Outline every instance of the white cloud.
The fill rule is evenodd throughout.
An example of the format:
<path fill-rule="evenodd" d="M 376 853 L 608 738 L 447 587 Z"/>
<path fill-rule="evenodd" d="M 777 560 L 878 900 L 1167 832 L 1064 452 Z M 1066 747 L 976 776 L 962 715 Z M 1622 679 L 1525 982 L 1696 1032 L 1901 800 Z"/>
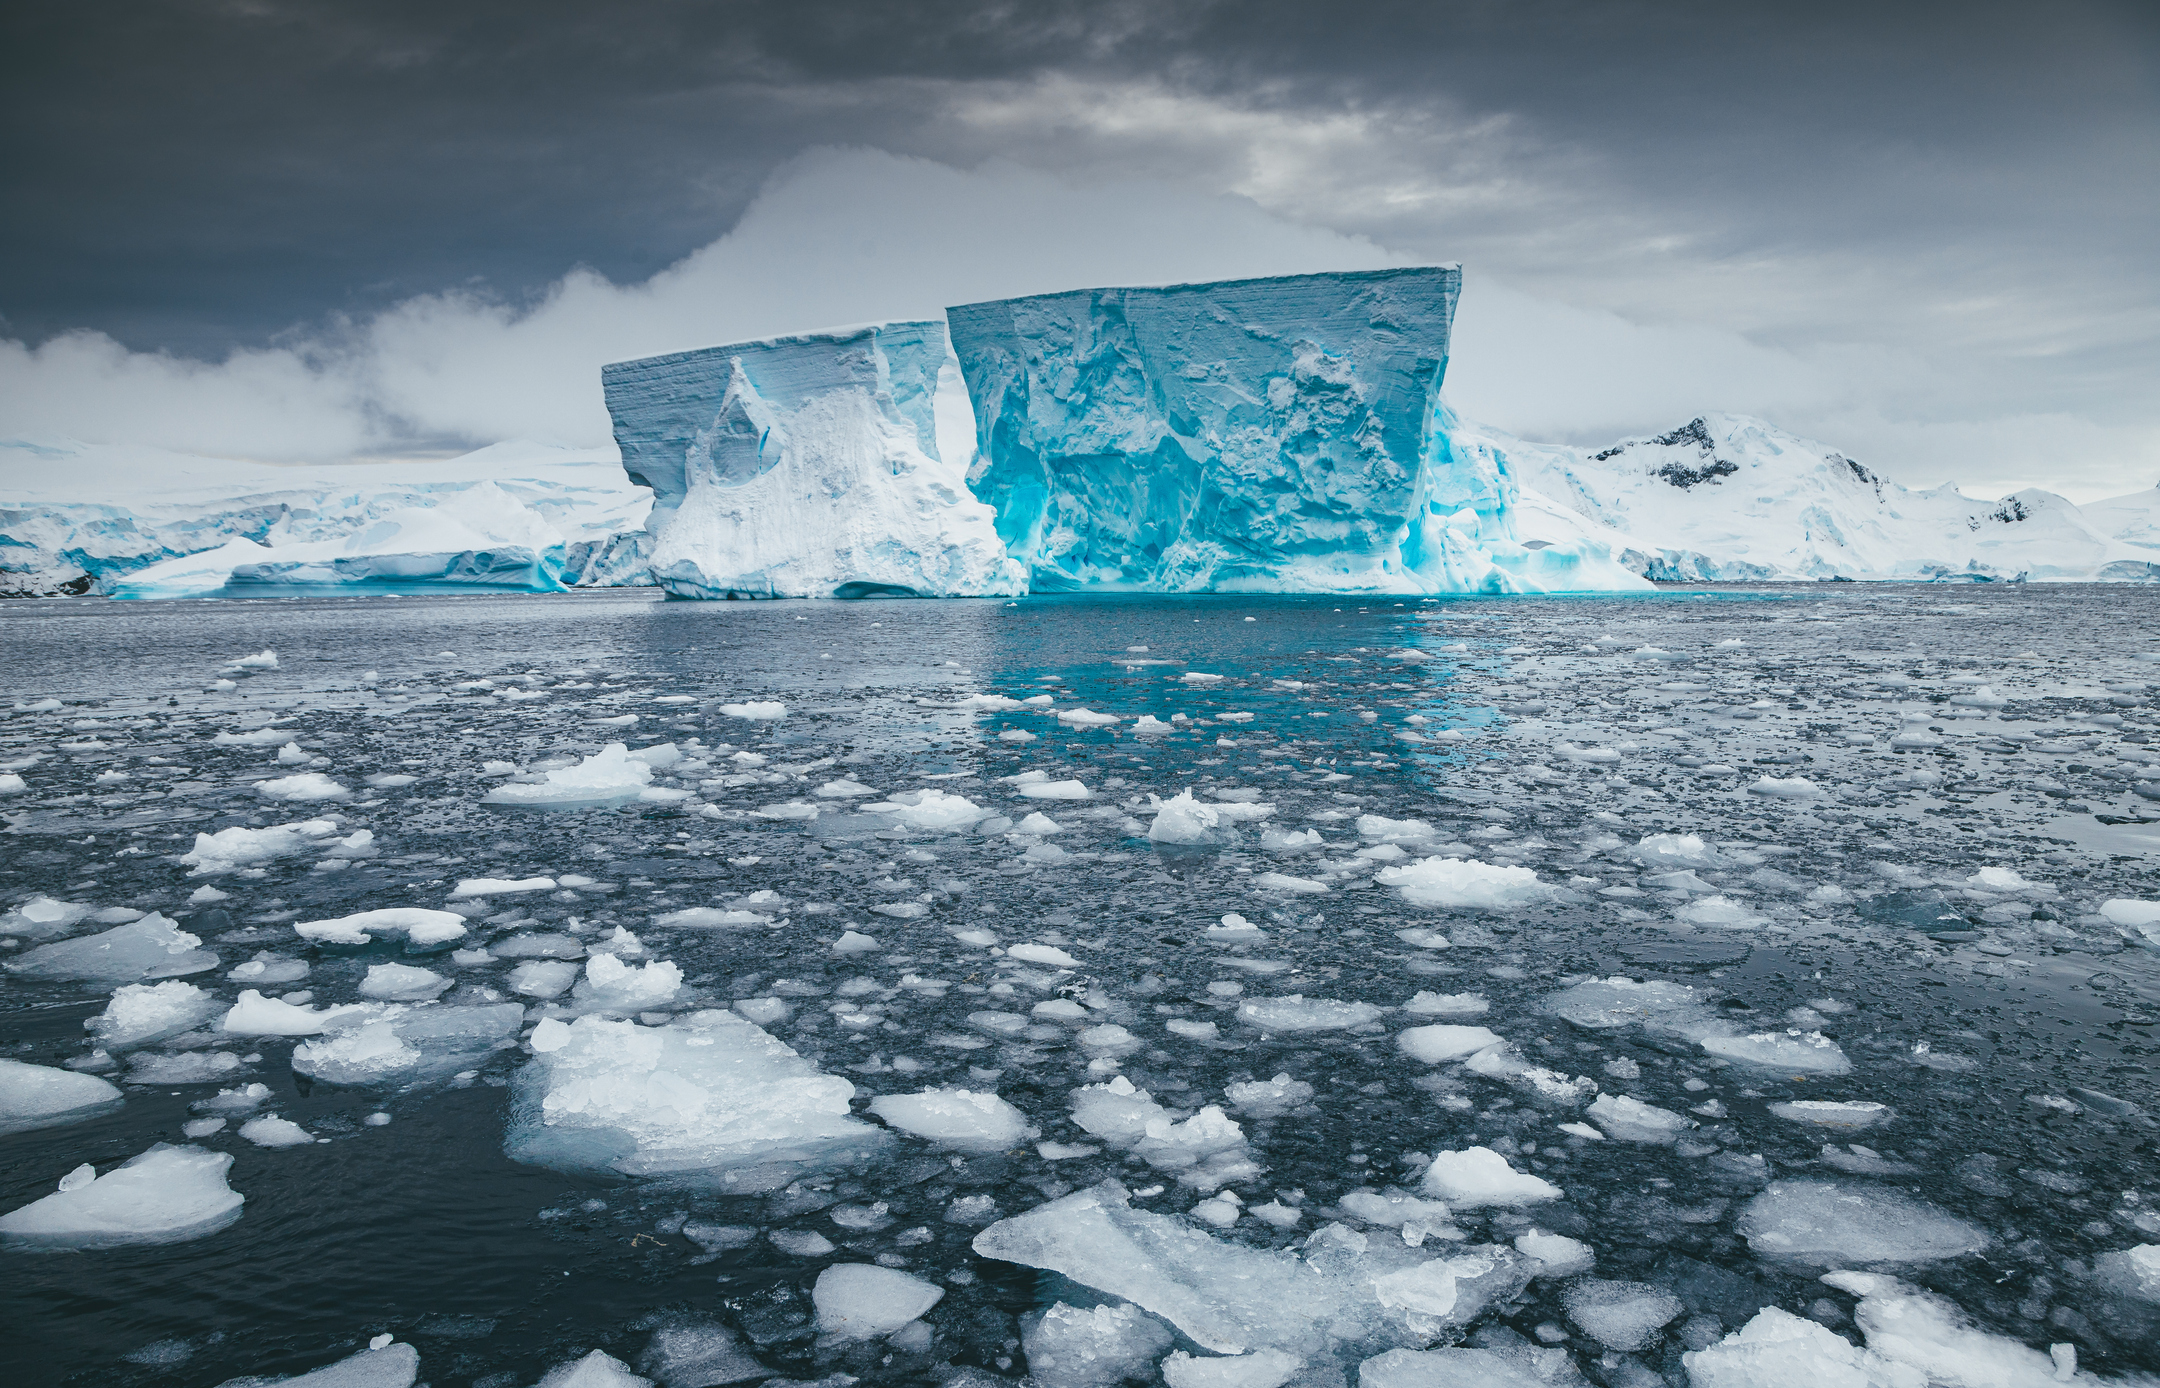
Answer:
<path fill-rule="evenodd" d="M 210 364 L 130 351 L 96 333 L 69 334 L 34 348 L 0 341 L 0 434 L 146 443 L 182 451 L 287 461 L 422 453 L 522 436 L 598 446 L 610 437 L 597 375 L 606 361 L 876 319 L 935 316 L 945 305 L 1091 284 L 1158 283 L 1415 263 L 1371 240 L 1299 223 L 1246 199 L 1167 179 L 1076 182 L 996 161 L 968 170 L 868 149 L 818 152 L 782 170 L 730 233 L 639 285 L 616 285 L 588 271 L 571 272 L 537 303 L 515 307 L 465 293 L 416 297 L 367 322 L 330 322 L 319 333 Z M 1470 264 L 1447 393 L 1462 412 L 1529 437 L 1594 442 L 1670 427 L 1708 409 L 1755 414 L 1827 441 L 1908 484 L 1960 480 L 1979 494 L 2036 483 L 2088 498 L 2150 485 L 2156 472 L 2153 434 L 2066 417 L 1975 410 L 1970 389 L 1912 358 L 1869 347 L 1774 347 L 1715 324 L 1650 323 L 1536 296 L 1482 274 Z M 1354 121 L 1278 147 L 1277 164 L 1249 164 L 1228 186 L 1281 195 L 1284 165 L 1311 167 L 1366 133 Z M 1230 145 L 1283 133 L 1258 116 L 1208 129 Z M 1160 110 L 1134 114 L 1136 128 L 1161 124 Z M 1098 125 L 1115 113 L 1089 108 Z"/>

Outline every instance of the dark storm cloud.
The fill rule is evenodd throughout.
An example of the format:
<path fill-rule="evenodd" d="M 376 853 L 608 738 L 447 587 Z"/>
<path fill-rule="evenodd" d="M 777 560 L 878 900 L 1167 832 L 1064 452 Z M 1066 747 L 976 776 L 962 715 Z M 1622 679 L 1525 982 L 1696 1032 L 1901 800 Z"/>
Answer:
<path fill-rule="evenodd" d="M 2086 434 L 2087 460 L 2150 457 L 2160 422 L 2148 383 L 2159 371 L 2160 16 L 2146 3 L 1736 5 L 1561 2 L 920 3 L 361 4 L 139 0 L 130 4 L 13 6 L 1 20 L 0 333 L 35 344 L 73 328 L 215 361 L 234 348 L 286 343 L 288 357 L 254 367 L 306 375 L 347 332 L 446 291 L 513 306 L 543 301 L 577 265 L 629 286 L 715 242 L 805 150 L 863 145 L 967 169 L 1003 159 L 1083 187 L 1116 179 L 1250 198 L 1275 219 L 1375 240 L 1397 256 L 1467 262 L 1465 329 L 1514 346 L 1465 361 L 1462 380 L 1520 426 L 1581 434 L 1654 420 L 1684 394 L 1607 364 L 1656 332 L 1710 407 L 1794 409 L 1793 422 L 1946 461 L 1993 439 L 1985 472 L 2046 481 L 2002 440 Z M 340 385 L 360 413 L 384 413 L 365 385 Z M 884 208 L 843 208 L 874 241 Z"/>

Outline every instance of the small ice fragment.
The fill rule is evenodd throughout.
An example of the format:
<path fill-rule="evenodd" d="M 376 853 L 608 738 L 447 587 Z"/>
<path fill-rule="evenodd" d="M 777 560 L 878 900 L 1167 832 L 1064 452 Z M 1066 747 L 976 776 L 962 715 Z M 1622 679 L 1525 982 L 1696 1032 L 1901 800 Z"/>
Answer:
<path fill-rule="evenodd" d="M 194 1147 L 159 1143 L 102 1176 L 82 1177 L 83 1167 L 63 1181 L 60 1190 L 0 1217 L 0 1244 L 44 1249 L 94 1249 L 188 1241 L 216 1232 L 239 1218 L 244 1197 L 230 1189 L 225 1178 L 233 1157 Z"/>
<path fill-rule="evenodd" d="M 1442 1199 L 1454 1207 L 1521 1206 L 1559 1198 L 1563 1193 L 1560 1188 L 1535 1175 L 1516 1171 L 1503 1156 L 1489 1148 L 1476 1145 L 1463 1151 L 1445 1151 L 1436 1156 L 1421 1183 L 1422 1192 Z"/>
<path fill-rule="evenodd" d="M 823 1270 L 811 1291 L 820 1331 L 841 1340 L 865 1340 L 889 1335 L 922 1316 L 944 1297 L 944 1289 L 903 1272 L 870 1264 L 837 1264 Z"/>
<path fill-rule="evenodd" d="M 279 1148 L 312 1145 L 317 1139 L 296 1123 L 278 1116 L 261 1116 L 253 1119 L 242 1125 L 238 1135 L 245 1140 L 265 1148 Z"/>
<path fill-rule="evenodd" d="M 0 1057 L 0 1136 L 76 1123 L 116 1110 L 125 1103 L 121 1089 L 96 1076 Z"/>
<path fill-rule="evenodd" d="M 1038 1135 L 1018 1109 L 993 1093 L 934 1089 L 914 1094 L 881 1096 L 871 1101 L 868 1109 L 893 1127 L 946 1147 L 965 1152 L 989 1153 L 1008 1149 L 1030 1141 Z"/>
<path fill-rule="evenodd" d="M 1917 1263 L 1955 1257 L 1985 1249 L 1991 1241 L 1986 1232 L 1924 1201 L 1875 1187 L 1824 1181 L 1773 1182 L 1743 1208 L 1737 1226 L 1757 1256 L 1829 1266 Z"/>
<path fill-rule="evenodd" d="M 1043 1388 L 1113 1388 L 1130 1378 L 1148 1378 L 1155 1360 L 1171 1347 L 1174 1338 L 1166 1327 L 1131 1304 L 1122 1302 L 1082 1310 L 1059 1301 L 1045 1311 L 1021 1317 L 1021 1336 L 1031 1378 Z"/>
<path fill-rule="evenodd" d="M 1398 1036 L 1398 1046 L 1407 1056 L 1427 1064 L 1441 1064 L 1505 1042 L 1504 1038 L 1484 1027 L 1437 1024 L 1407 1029 Z"/>

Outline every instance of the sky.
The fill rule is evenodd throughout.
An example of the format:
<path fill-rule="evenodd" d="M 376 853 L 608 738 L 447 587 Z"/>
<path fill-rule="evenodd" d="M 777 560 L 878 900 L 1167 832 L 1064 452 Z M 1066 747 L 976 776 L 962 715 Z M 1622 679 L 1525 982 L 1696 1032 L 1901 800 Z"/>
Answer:
<path fill-rule="evenodd" d="M 1532 439 L 1601 444 L 1717 410 L 1758 415 L 1915 487 L 1955 482 L 1977 497 L 2038 485 L 2083 501 L 2160 483 L 2160 8 L 2147 1 L 1755 4 L 1564 0 L 1353 0 L 653 3 L 133 0 L 127 5 L 11 5 L 0 22 L 0 436 L 64 436 L 276 461 L 440 455 L 516 436 L 605 444 L 600 362 L 1072 287 L 1460 261 L 1466 281 L 1445 391 L 1459 412 Z"/>

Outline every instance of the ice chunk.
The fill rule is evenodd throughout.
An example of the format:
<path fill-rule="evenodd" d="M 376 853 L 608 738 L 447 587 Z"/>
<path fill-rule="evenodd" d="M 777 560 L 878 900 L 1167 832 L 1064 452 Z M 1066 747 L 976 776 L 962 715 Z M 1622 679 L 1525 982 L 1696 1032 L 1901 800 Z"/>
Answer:
<path fill-rule="evenodd" d="M 257 782 L 254 787 L 257 793 L 268 799 L 291 802 L 306 802 L 349 799 L 350 791 L 321 773 L 307 772 L 285 777 Z"/>
<path fill-rule="evenodd" d="M 138 1052 L 131 1059 L 129 1083 L 145 1085 L 183 1085 L 213 1082 L 230 1076 L 240 1069 L 243 1063 L 237 1055 L 228 1051 L 198 1051 L 173 1054 Z"/>
<path fill-rule="evenodd" d="M 558 884 L 554 877 L 534 876 L 521 879 L 487 878 L 461 879 L 449 894 L 456 899 L 482 898 L 500 895 L 512 895 L 555 890 Z"/>
<path fill-rule="evenodd" d="M 277 1116 L 268 1115 L 255 1118 L 242 1125 L 237 1134 L 242 1138 L 258 1146 L 269 1148 L 280 1148 L 311 1145 L 316 1141 L 315 1137 L 298 1124 Z"/>
<path fill-rule="evenodd" d="M 917 321 L 742 343 L 609 365 L 601 381 L 630 480 L 652 487 L 653 578 L 678 597 L 803 597 L 1017 595 L 1028 590 L 1023 569 L 1006 557 L 989 508 L 967 493 L 962 460 L 940 460 L 932 407 L 947 342 L 944 324 Z"/>
<path fill-rule="evenodd" d="M 1709 1036 L 1699 1042 L 1703 1050 L 1712 1055 L 1737 1063 L 1766 1069 L 1814 1074 L 1842 1074 L 1851 1070 L 1851 1064 L 1838 1044 L 1818 1032 L 1803 1032 L 1795 1028 L 1782 1033 L 1757 1033 L 1738 1036 Z"/>
<path fill-rule="evenodd" d="M 1438 1024 L 1411 1028 L 1398 1035 L 1398 1047 L 1412 1058 L 1427 1064 L 1438 1064 L 1463 1057 L 1491 1046 L 1505 1044 L 1505 1039 L 1483 1027 Z"/>
<path fill-rule="evenodd" d="M 1281 1351 L 1263 1349 L 1244 1355 L 1197 1357 L 1176 1350 L 1161 1362 L 1160 1369 L 1168 1388 L 1281 1388 L 1304 1368 L 1305 1360 Z"/>
<path fill-rule="evenodd" d="M 1159 1322 L 1128 1302 L 1082 1309 L 1058 1301 L 1046 1311 L 1021 1317 L 1021 1336 L 1031 1378 L 1043 1388 L 1112 1388 L 1128 1379 L 1149 1379 L 1154 1361 L 1173 1345 L 1173 1335 Z"/>
<path fill-rule="evenodd" d="M 1790 800 L 1805 800 L 1826 798 L 1827 792 L 1806 777 L 1781 778 L 1762 776 L 1747 787 L 1748 793 L 1761 797 Z"/>
<path fill-rule="evenodd" d="M 629 1367 L 604 1351 L 595 1349 L 579 1359 L 553 1368 L 542 1377 L 537 1388 L 652 1388 L 652 1381 L 632 1372 Z"/>
<path fill-rule="evenodd" d="M 1755 929 L 1769 922 L 1767 917 L 1722 894 L 1713 894 L 1690 903 L 1674 912 L 1675 919 L 1692 925 L 1729 929 Z"/>
<path fill-rule="evenodd" d="M 1432 1231 L 1449 1230 L 1449 1236 L 1460 1237 L 1449 1224 L 1449 1208 L 1442 1202 L 1427 1200 L 1391 1187 L 1384 1191 L 1361 1189 L 1345 1194 L 1338 1203 L 1344 1212 L 1366 1223 L 1395 1228 L 1407 1225 L 1421 1225 Z"/>
<path fill-rule="evenodd" d="M 417 1379 L 420 1359 L 417 1350 L 411 1345 L 394 1341 L 386 1334 L 375 1338 L 368 1348 L 321 1368 L 295 1376 L 272 1379 L 253 1377 L 230 1380 L 219 1388 L 264 1388 L 273 1383 L 279 1388 L 411 1388 Z"/>
<path fill-rule="evenodd" d="M 771 1376 L 771 1372 L 741 1346 L 734 1333 L 717 1321 L 687 1318 L 657 1328 L 638 1363 L 639 1370 L 657 1380 L 665 1388 L 715 1388 Z"/>
<path fill-rule="evenodd" d="M 1991 1241 L 1986 1232 L 1924 1201 L 1882 1188 L 1823 1181 L 1774 1182 L 1743 1207 L 1736 1227 L 1759 1256 L 1825 1266 L 1917 1263 L 1955 1257 L 1985 1249 Z"/>
<path fill-rule="evenodd" d="M 125 1100 L 117 1086 L 94 1076 L 0 1057 L 0 1135 L 68 1125 L 119 1109 Z"/>
<path fill-rule="evenodd" d="M 21 977 L 114 985 L 197 973 L 216 968 L 218 956 L 200 949 L 201 939 L 182 930 L 161 914 L 155 913 L 102 933 L 39 945 L 4 964 L 7 971 Z"/>
<path fill-rule="evenodd" d="M 1225 1088 L 1225 1095 L 1240 1112 L 1255 1118 L 1277 1117 L 1311 1101 L 1315 1092 L 1312 1085 L 1293 1079 L 1286 1073 L 1279 1073 L 1271 1079 L 1232 1083 Z"/>
<path fill-rule="evenodd" d="M 909 794 L 905 801 L 896 796 L 892 802 L 881 802 L 868 808 L 889 814 L 905 827 L 935 832 L 953 831 L 966 828 L 985 818 L 990 812 L 962 796 L 934 789 Z"/>
<path fill-rule="evenodd" d="M 596 1174 L 665 1175 L 740 1186 L 761 1178 L 755 1167 L 807 1167 L 848 1160 L 875 1150 L 887 1137 L 882 1131 L 849 1116 L 852 1084 L 824 1073 L 766 1032 L 731 1012 L 707 1010 L 655 1027 L 590 1015 L 567 1025 L 550 1018 L 535 1028 L 531 1040 L 536 1057 L 518 1073 L 507 1150 L 514 1160 Z"/>
<path fill-rule="evenodd" d="M 1406 866 L 1381 868 L 1374 879 L 1379 885 L 1397 887 L 1406 902 L 1417 906 L 1463 910 L 1511 910 L 1555 900 L 1559 889 L 1540 881 L 1535 871 L 1528 868 L 1448 857 L 1430 857 Z"/>
<path fill-rule="evenodd" d="M 1697 835 L 1655 834 L 1642 838 L 1632 853 L 1644 866 L 1653 870 L 1718 866 L 1726 861 L 1724 856 Z"/>
<path fill-rule="evenodd" d="M 498 786 L 482 798 L 485 804 L 570 809 L 625 803 L 638 799 L 652 779 L 652 759 L 632 754 L 624 743 L 612 742 L 574 766 L 549 770 L 540 784 L 514 783 Z"/>
<path fill-rule="evenodd" d="M 1153 842 L 1174 844 L 1203 844 L 1229 842 L 1236 838 L 1235 825 L 1224 820 L 1219 806 L 1199 802 L 1188 788 L 1167 801 L 1158 802 L 1146 836 Z"/>
<path fill-rule="evenodd" d="M 1853 1319 L 1866 1338 L 1868 1350 L 1934 1385 L 1953 1385 L 1957 1388 L 2047 1388 L 2054 1383 L 2075 1382 L 2091 1385 L 2106 1381 L 2075 1370 L 2075 1346 L 2061 1345 L 2048 1354 L 1983 1329 L 1949 1300 L 1885 1275 L 1841 1270 L 1824 1275 L 1823 1282 L 1861 1298 Z"/>
<path fill-rule="evenodd" d="M 1054 946 L 1030 943 L 1025 943 L 1009 947 L 1007 957 L 1025 962 L 1060 968 L 1077 968 L 1079 962 L 1065 951 Z"/>
<path fill-rule="evenodd" d="M 586 977 L 575 985 L 580 1008 L 622 1011 L 640 1011 L 659 1008 L 676 1001 L 684 991 L 683 972 L 673 961 L 657 960 L 632 966 L 613 953 L 595 953 L 585 962 Z"/>
<path fill-rule="evenodd" d="M 228 1226 L 240 1217 L 244 1196 L 230 1189 L 225 1178 L 233 1158 L 196 1147 L 159 1143 L 100 1177 L 88 1165 L 68 1174 L 58 1191 L 0 1217 L 0 1244 L 41 1249 L 92 1249 L 181 1242 L 203 1237 Z"/>
<path fill-rule="evenodd" d="M 352 1026 L 296 1046 L 291 1059 L 294 1070 L 330 1084 L 361 1085 L 434 1080 L 463 1069 L 516 1036 L 523 1023 L 524 1008 L 514 1003 L 394 1009 L 394 1015 Z"/>
<path fill-rule="evenodd" d="M 1563 1298 L 1569 1317 L 1583 1330 L 1611 1351 L 1634 1352 L 1650 1348 L 1662 1338 L 1662 1329 L 1684 1311 L 1683 1303 L 1669 1292 L 1645 1283 L 1586 1279 L 1570 1284 Z"/>
<path fill-rule="evenodd" d="M 1682 1354 L 1691 1388 L 1928 1388 L 1927 1374 L 1858 1346 L 1825 1327 L 1776 1307 L 1764 1307 L 1741 1329 L 1704 1349 Z"/>
<path fill-rule="evenodd" d="M 516 966 L 507 977 L 506 982 L 512 991 L 523 996 L 542 998 L 553 998 L 568 990 L 578 978 L 578 965 L 566 960 L 528 960 Z"/>
<path fill-rule="evenodd" d="M 367 1004 L 354 1004 L 318 1009 L 266 997 L 257 989 L 245 989 L 227 1012 L 219 1027 L 226 1032 L 243 1035 L 286 1036 L 310 1036 L 340 1026 L 356 1025 L 362 1020 L 379 1012 L 380 1008 Z"/>
<path fill-rule="evenodd" d="M 811 1290 L 820 1331 L 839 1340 L 862 1340 L 887 1336 L 918 1319 L 944 1298 L 943 1288 L 897 1270 L 871 1264 L 837 1264 L 824 1269 Z"/>
<path fill-rule="evenodd" d="M 1309 998 L 1294 994 L 1275 998 L 1251 999 L 1239 1003 L 1238 1018 L 1243 1024 L 1274 1032 L 1287 1032 L 1348 1029 L 1374 1021 L 1384 1013 L 1384 1009 L 1370 1004 L 1323 998 Z"/>
<path fill-rule="evenodd" d="M 1540 1177 L 1515 1170 L 1503 1156 L 1488 1147 L 1476 1146 L 1464 1150 L 1440 1152 L 1434 1159 L 1421 1182 L 1421 1190 L 1459 1209 L 1490 1206 L 1519 1207 L 1559 1198 L 1563 1190 Z"/>
<path fill-rule="evenodd" d="M 75 925 L 93 914 L 95 909 L 91 904 L 62 902 L 46 895 L 36 895 L 0 916 L 0 934 L 30 940 L 41 940 L 68 933 Z"/>
<path fill-rule="evenodd" d="M 1653 1031 L 1676 1031 L 1683 1035 L 1708 1020 L 1706 999 L 1694 987 L 1657 980 L 1638 982 L 1619 975 L 1572 986 L 1545 999 L 1545 1009 L 1579 1027 L 1595 1031 L 1642 1025 Z"/>
<path fill-rule="evenodd" d="M 2103 1253 L 2094 1259 L 2096 1278 L 2122 1295 L 2160 1304 L 2160 1245 L 2147 1243 L 2126 1250 Z"/>
<path fill-rule="evenodd" d="M 257 829 L 238 825 L 210 834 L 197 833 L 192 850 L 179 859 L 191 868 L 190 876 L 206 876 L 232 872 L 325 845 L 338 827 L 331 819 L 313 819 Z"/>
<path fill-rule="evenodd" d="M 430 1001 L 449 987 L 452 980 L 424 968 L 394 963 L 371 965 L 358 990 L 363 996 L 384 1001 Z"/>
<path fill-rule="evenodd" d="M 153 985 L 124 985 L 115 990 L 104 1012 L 83 1022 L 103 1049 L 114 1052 L 151 1044 L 194 1028 L 223 1010 L 223 1004 L 207 991 L 176 979 Z"/>
<path fill-rule="evenodd" d="M 1456 440 L 1438 395 L 1460 276 L 1451 266 L 1142 288 L 1101 288 L 948 308 L 953 343 L 975 407 L 979 458 L 969 484 L 997 509 L 997 529 L 1037 592 L 1101 586 L 1158 591 L 1518 591 L 1642 585 L 1595 549 L 1529 550 L 1514 542 L 1514 487 L 1504 456 Z"/>
<path fill-rule="evenodd" d="M 1804 1100 L 1772 1103 L 1767 1106 L 1770 1112 L 1789 1121 L 1814 1124 L 1820 1126 L 1855 1130 L 1870 1127 L 1892 1116 L 1889 1108 L 1881 1103 L 1869 1101 L 1828 1101 Z"/>
<path fill-rule="evenodd" d="M 750 721 L 778 721 L 786 716 L 785 704 L 779 701 L 749 701 L 745 702 L 723 703 L 719 710 L 724 716 Z"/>
<path fill-rule="evenodd" d="M 989 1153 L 1006 1149 L 1028 1142 L 1038 1135 L 1018 1109 L 992 1093 L 933 1089 L 914 1094 L 881 1096 L 870 1102 L 869 1110 L 895 1128 L 957 1151 Z"/>
<path fill-rule="evenodd" d="M 1565 1279 L 1590 1270 L 1595 1264 L 1595 1253 L 1587 1244 L 1562 1235 L 1533 1230 L 1517 1237 L 1514 1247 L 1539 1264 L 1536 1276 L 1542 1279 Z"/>
<path fill-rule="evenodd" d="M 1359 1366 L 1358 1388 L 1549 1388 L 1542 1379 L 1487 1350 L 1462 1348 L 1423 1350 L 1396 1349 L 1366 1360 Z"/>
<path fill-rule="evenodd" d="M 1489 1009 L 1489 1001 L 1480 994 L 1470 993 L 1441 995 L 1428 991 L 1419 991 L 1404 1007 L 1405 1013 L 1422 1016 L 1465 1016 L 1484 1015 Z"/>
<path fill-rule="evenodd" d="M 1585 1115 L 1612 1139 L 1659 1145 L 1670 1145 L 1679 1133 L 1695 1125 L 1693 1120 L 1672 1111 L 1646 1104 L 1631 1097 L 1605 1094 L 1592 1101 Z"/>

